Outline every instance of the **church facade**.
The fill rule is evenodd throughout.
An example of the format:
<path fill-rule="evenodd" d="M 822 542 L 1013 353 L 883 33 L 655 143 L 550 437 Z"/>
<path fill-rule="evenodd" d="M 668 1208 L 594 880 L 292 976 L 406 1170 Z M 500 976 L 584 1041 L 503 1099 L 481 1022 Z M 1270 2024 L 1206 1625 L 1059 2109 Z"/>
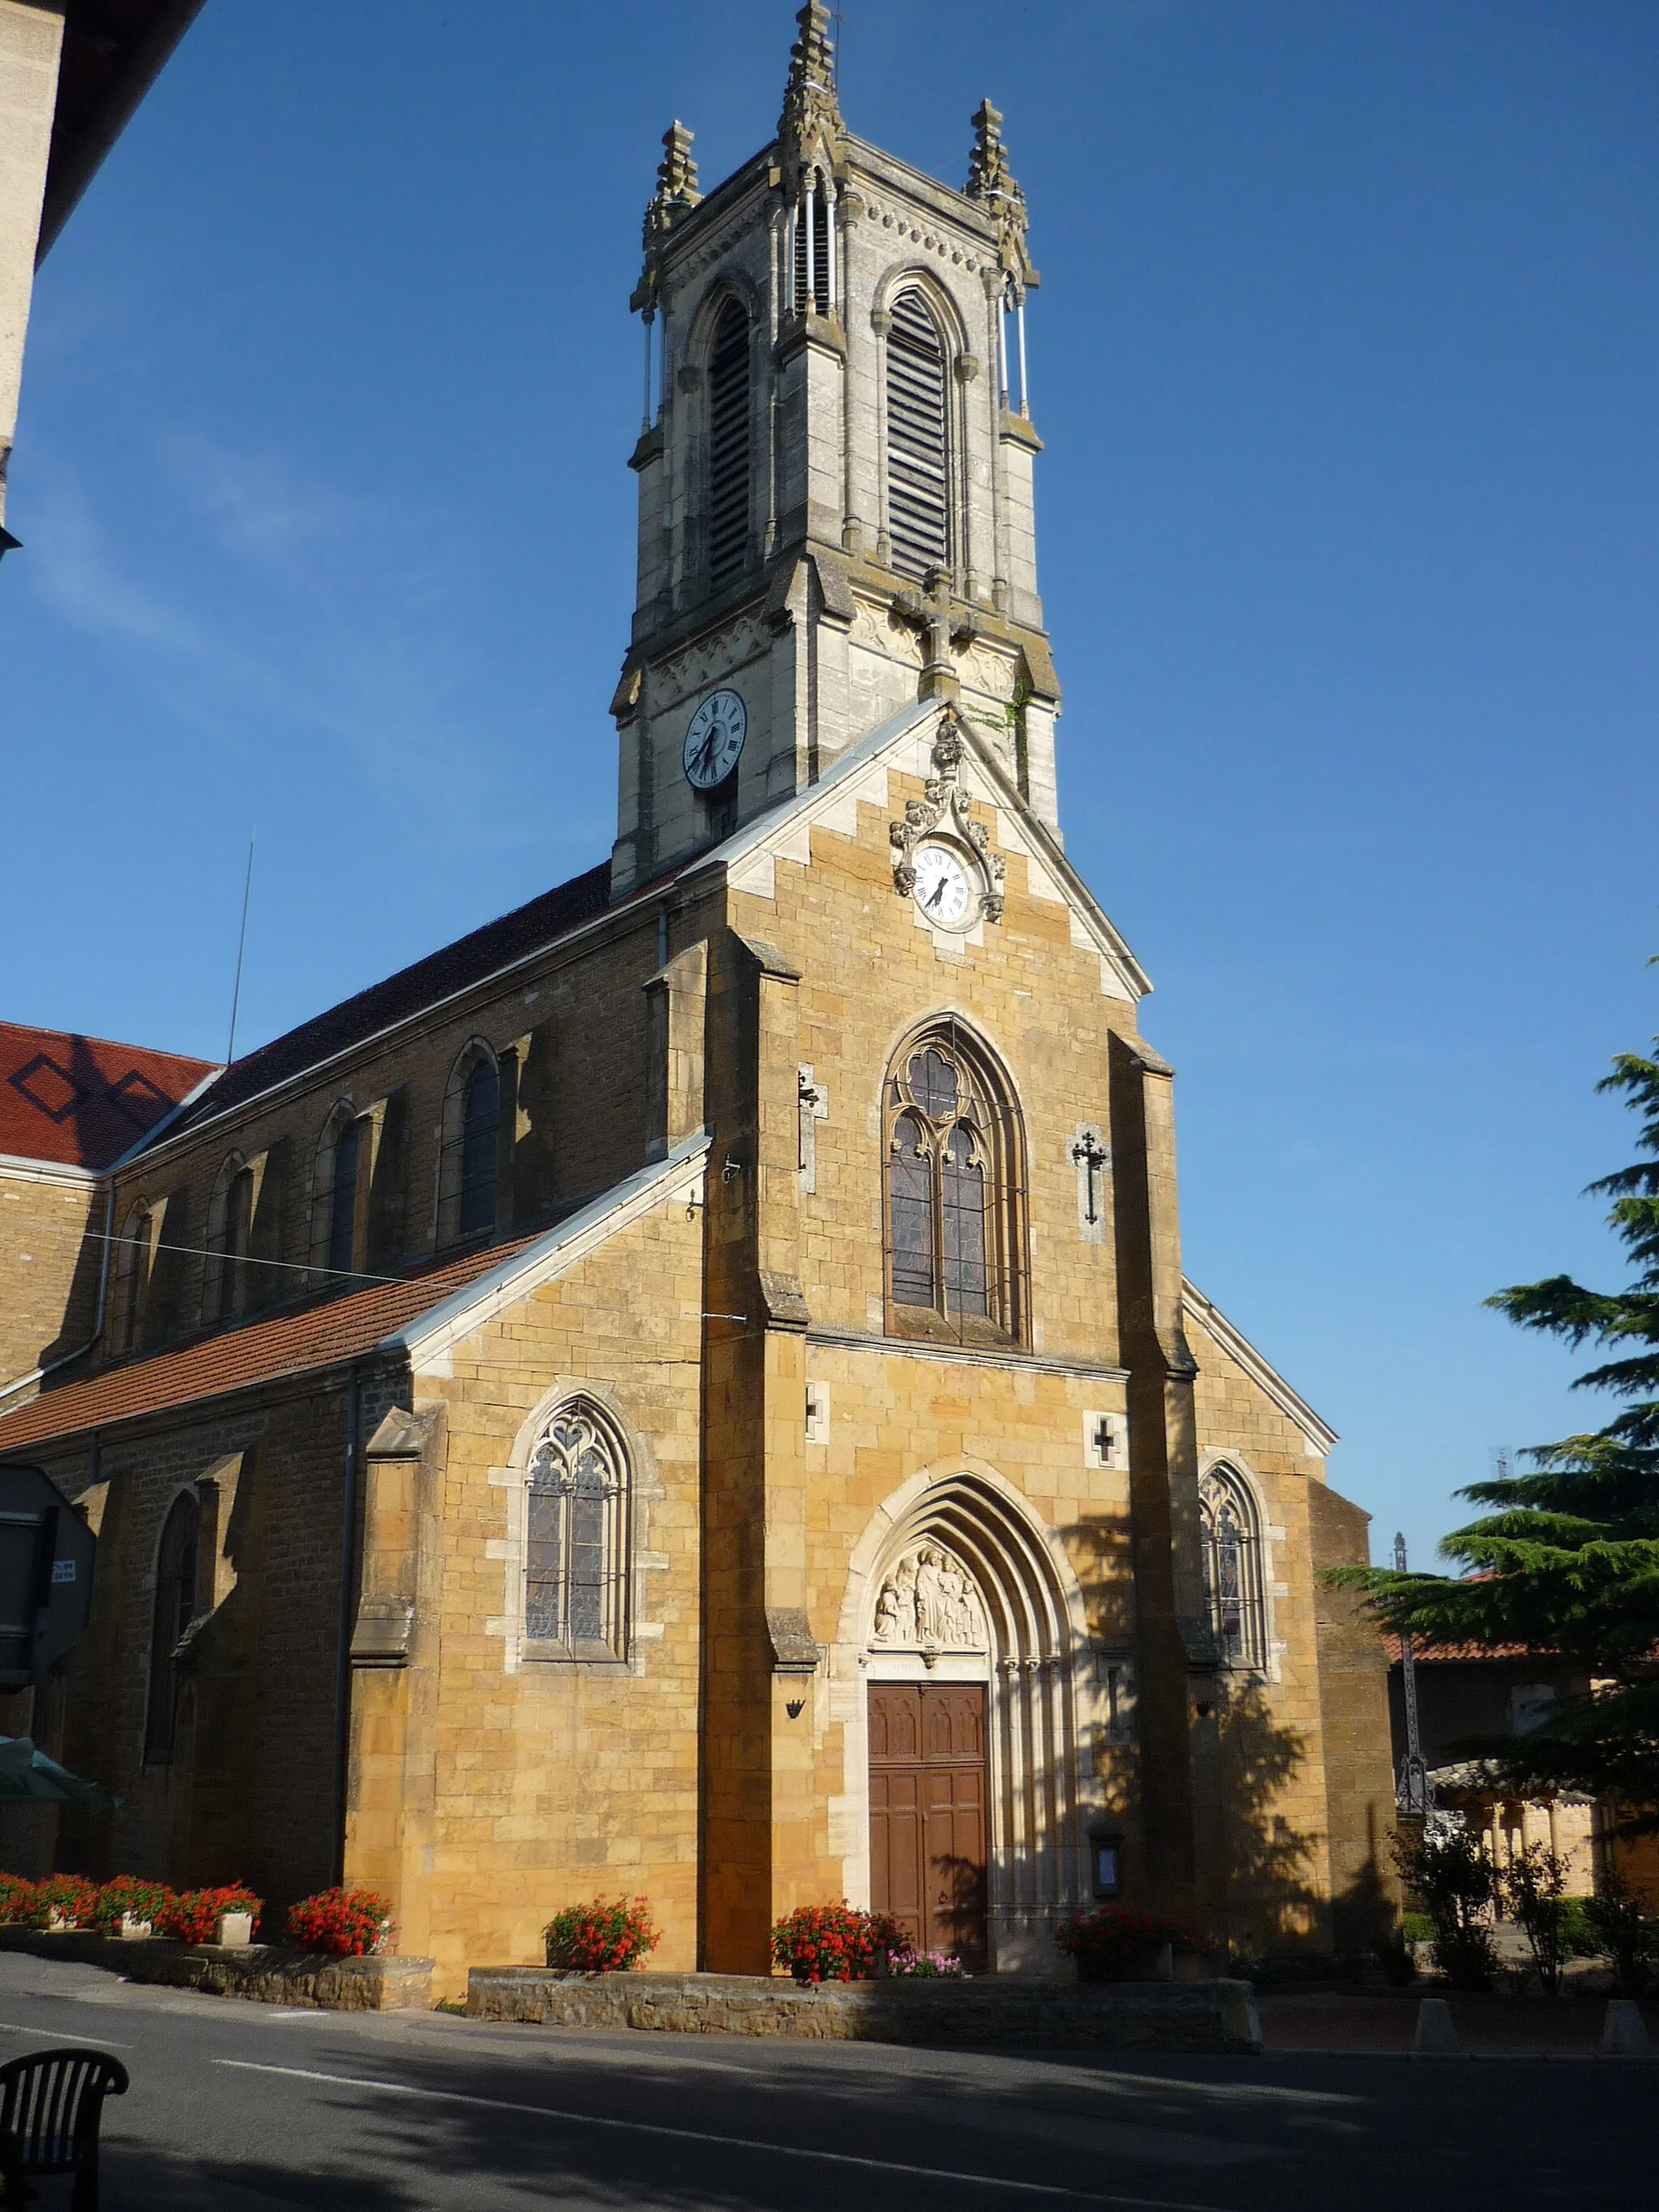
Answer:
<path fill-rule="evenodd" d="M 277 1901 L 344 1875 L 392 1899 L 403 1951 L 433 1954 L 451 1990 L 470 1965 L 533 1960 L 552 1911 L 598 1893 L 647 1895 L 665 1934 L 655 1965 L 764 1972 L 770 1923 L 799 1903 L 876 1903 L 979 1969 L 1053 1972 L 1056 1922 L 1104 1895 L 1174 1911 L 1244 1952 L 1366 1942 L 1393 1810 L 1383 1656 L 1317 1569 L 1365 1554 L 1365 1519 L 1324 1480 L 1332 1431 L 1182 1273 L 1170 1069 L 1139 1031 L 1144 972 L 1063 851 L 1054 759 L 1060 695 L 1037 590 L 1031 481 L 1039 443 L 1023 402 L 1026 210 L 988 102 L 960 192 L 857 139 L 839 113 L 823 7 L 802 9 L 778 137 L 707 197 L 676 124 L 645 222 L 638 605 L 617 692 L 619 830 L 610 860 L 207 1079 L 106 1175 L 87 1218 L 115 1224 L 92 1351 L 0 1405 L 0 1462 L 42 1468 L 99 1536 L 91 1626 L 61 1676 L 34 1692 L 40 1731 L 123 1802 L 57 1837 L 62 1863 L 192 1882 L 240 1876 Z"/>

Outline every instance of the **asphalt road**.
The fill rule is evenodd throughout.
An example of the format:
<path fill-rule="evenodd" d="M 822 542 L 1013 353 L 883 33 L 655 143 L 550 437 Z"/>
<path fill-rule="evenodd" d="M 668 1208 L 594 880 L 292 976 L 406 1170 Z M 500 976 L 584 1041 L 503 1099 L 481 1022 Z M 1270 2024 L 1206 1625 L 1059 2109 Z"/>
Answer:
<path fill-rule="evenodd" d="M 1036 2212 L 1092 2204 L 1182 2212 L 1397 2212 L 1401 2207 L 1504 2212 L 1559 2205 L 1610 2212 L 1654 2207 L 1653 2123 L 1659 2068 L 1653 2061 L 1133 2057 L 957 2054 L 857 2045 L 563 2033 L 428 2015 L 348 2017 L 132 1988 L 94 1968 L 0 1955 L 0 2057 L 68 2041 L 111 2049 L 130 2069 L 132 2089 L 105 2108 L 106 2212 L 268 2212 L 275 2204 L 323 2212 L 481 2212 L 481 2208 L 731 2208 L 731 2212 Z"/>

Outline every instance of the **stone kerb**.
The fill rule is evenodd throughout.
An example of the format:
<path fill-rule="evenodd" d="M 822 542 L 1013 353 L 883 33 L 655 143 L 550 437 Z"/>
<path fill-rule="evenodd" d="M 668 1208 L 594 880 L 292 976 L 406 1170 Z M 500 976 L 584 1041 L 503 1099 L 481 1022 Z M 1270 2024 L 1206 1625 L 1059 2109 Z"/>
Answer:
<path fill-rule="evenodd" d="M 776 1978 L 636 1972 L 585 1974 L 534 1968 L 472 1968 L 468 1978 L 467 2015 L 473 2019 L 527 2022 L 565 2028 L 619 2029 L 930 2045 L 1024 2045 L 1244 2053 L 1261 2051 L 1261 2039 L 1249 1983 L 1234 1980 L 1092 1985 L 1008 1977 L 943 1981 L 897 1978 L 811 1987 Z"/>
<path fill-rule="evenodd" d="M 146 1985 L 169 1986 L 286 2006 L 356 2011 L 431 2009 L 434 1960 L 396 1954 L 345 1959 L 262 1944 L 229 1947 L 187 1945 L 167 1939 L 124 1940 L 78 1930 L 57 1935 L 8 1924 L 0 1928 L 0 1950 L 95 1966 Z"/>

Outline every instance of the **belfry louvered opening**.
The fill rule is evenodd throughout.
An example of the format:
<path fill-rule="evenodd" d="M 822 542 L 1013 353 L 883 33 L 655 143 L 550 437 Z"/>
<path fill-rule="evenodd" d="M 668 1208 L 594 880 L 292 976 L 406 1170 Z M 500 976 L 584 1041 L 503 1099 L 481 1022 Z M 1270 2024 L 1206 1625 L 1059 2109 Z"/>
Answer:
<path fill-rule="evenodd" d="M 734 299 L 722 307 L 715 331 L 708 371 L 709 460 L 708 542 L 710 583 L 719 586 L 740 574 L 745 563 L 750 501 L 750 354 L 748 316 Z"/>
<path fill-rule="evenodd" d="M 887 350 L 889 527 L 894 567 L 921 579 L 930 568 L 948 563 L 950 556 L 948 440 L 945 354 L 939 327 L 921 291 L 912 287 L 899 293 L 893 303 Z"/>

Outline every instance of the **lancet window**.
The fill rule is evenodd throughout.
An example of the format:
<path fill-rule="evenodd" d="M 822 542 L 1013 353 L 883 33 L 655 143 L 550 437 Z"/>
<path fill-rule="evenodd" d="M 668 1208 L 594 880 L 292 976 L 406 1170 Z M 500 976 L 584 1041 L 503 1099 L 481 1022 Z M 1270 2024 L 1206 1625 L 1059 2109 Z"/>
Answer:
<path fill-rule="evenodd" d="M 1267 1660 L 1262 1538 L 1259 1515 L 1253 1494 L 1237 1471 L 1223 1463 L 1210 1469 L 1200 1480 L 1200 1492 L 1203 1569 L 1212 1627 L 1222 1664 L 1233 1668 L 1265 1668 Z"/>
<path fill-rule="evenodd" d="M 501 1079 L 495 1056 L 483 1040 L 474 1040 L 460 1055 L 453 1069 L 445 1097 L 439 1180 L 439 1241 L 441 1245 L 489 1234 L 495 1228 L 501 1135 Z"/>
<path fill-rule="evenodd" d="M 1023 1334 L 1025 1299 L 1023 1146 L 1018 1117 L 1008 1086 L 990 1055 L 959 1024 L 947 1019 L 912 1037 L 895 1060 L 885 1085 L 887 1269 L 890 1325 L 896 1334 L 950 1335 L 963 1340 L 1016 1340 Z"/>
<path fill-rule="evenodd" d="M 527 1480 L 524 1605 L 526 1640 L 574 1658 L 613 1659 L 627 1656 L 630 1481 L 627 1452 L 615 1425 L 592 1401 L 577 1396 L 558 1407 L 530 1457 Z"/>
<path fill-rule="evenodd" d="M 740 302 L 732 298 L 721 308 L 715 327 L 708 368 L 708 564 L 710 585 L 719 587 L 741 574 L 746 562 L 751 498 L 750 470 L 750 380 L 749 318 Z"/>
<path fill-rule="evenodd" d="M 165 1764 L 171 1761 L 173 1749 L 178 1687 L 177 1647 L 195 1617 L 200 1508 L 195 1495 L 184 1492 L 175 1500 L 163 1525 L 157 1559 L 144 1757 L 150 1763 Z"/>
<path fill-rule="evenodd" d="M 937 320 L 921 290 L 912 284 L 901 290 L 892 301 L 886 370 L 888 489 L 888 526 L 894 568 L 918 578 L 950 560 L 949 442 L 945 347 Z"/>
<path fill-rule="evenodd" d="M 252 1241 L 255 1181 L 253 1169 L 238 1155 L 233 1155 L 221 1170 L 209 1214 L 206 1308 L 210 1316 L 223 1322 L 239 1316 L 252 1302 L 248 1253 Z"/>
<path fill-rule="evenodd" d="M 113 1259 L 113 1286 L 112 1302 L 112 1347 L 118 1354 L 137 1350 L 143 1343 L 152 1259 L 153 1218 L 149 1206 L 142 1202 L 131 1210 L 117 1241 Z"/>

